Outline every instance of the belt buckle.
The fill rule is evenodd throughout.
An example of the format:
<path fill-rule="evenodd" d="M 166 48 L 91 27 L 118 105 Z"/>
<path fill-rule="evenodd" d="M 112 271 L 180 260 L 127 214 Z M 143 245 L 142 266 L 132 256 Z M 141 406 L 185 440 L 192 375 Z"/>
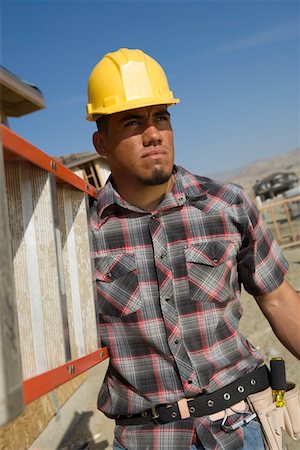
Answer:
<path fill-rule="evenodd" d="M 188 398 L 190 399 L 184 398 L 183 398 L 178 401 L 177 402 L 178 408 L 180 413 L 181 419 L 183 419 L 191 417 L 190 410 L 188 404 L 190 401 L 194 400 L 194 398 Z"/>

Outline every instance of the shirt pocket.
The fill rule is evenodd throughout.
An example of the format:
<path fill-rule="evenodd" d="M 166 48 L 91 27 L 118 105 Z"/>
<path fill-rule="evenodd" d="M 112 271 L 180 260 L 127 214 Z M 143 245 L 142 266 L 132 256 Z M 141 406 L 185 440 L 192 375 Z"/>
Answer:
<path fill-rule="evenodd" d="M 191 297 L 193 300 L 213 302 L 225 302 L 231 298 L 235 298 L 235 291 L 237 287 L 236 254 L 235 243 L 227 240 L 220 240 L 201 243 L 189 246 L 185 250 L 185 256 Z"/>
<path fill-rule="evenodd" d="M 135 256 L 134 254 L 118 254 L 114 255 L 105 256 L 95 259 L 95 279 L 98 297 L 97 310 L 100 314 L 121 317 L 126 316 L 135 312 L 141 308 L 142 303 L 139 286 Z"/>

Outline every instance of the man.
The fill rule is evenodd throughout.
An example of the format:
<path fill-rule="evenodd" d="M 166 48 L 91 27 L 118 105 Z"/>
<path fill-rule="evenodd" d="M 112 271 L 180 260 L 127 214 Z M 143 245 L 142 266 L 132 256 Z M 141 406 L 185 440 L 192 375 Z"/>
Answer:
<path fill-rule="evenodd" d="M 109 417 L 116 419 L 114 449 L 142 450 L 235 449 L 264 449 L 259 423 L 252 416 L 245 401 L 247 395 L 265 389 L 268 381 L 262 355 L 237 331 L 241 312 L 239 300 L 241 284 L 253 295 L 279 338 L 292 353 L 299 358 L 300 344 L 298 322 L 300 301 L 296 293 L 284 279 L 287 264 L 273 238 L 263 225 L 257 210 L 240 187 L 193 175 L 181 167 L 174 165 L 173 132 L 167 107 L 179 102 L 170 90 L 164 72 L 157 62 L 140 50 L 121 49 L 105 56 L 92 71 L 89 81 L 89 99 L 87 119 L 96 121 L 98 128 L 93 137 L 96 152 L 107 159 L 112 173 L 91 211 L 91 230 L 94 246 L 95 272 L 102 343 L 109 348 L 110 364 L 98 400 L 98 407 Z"/>

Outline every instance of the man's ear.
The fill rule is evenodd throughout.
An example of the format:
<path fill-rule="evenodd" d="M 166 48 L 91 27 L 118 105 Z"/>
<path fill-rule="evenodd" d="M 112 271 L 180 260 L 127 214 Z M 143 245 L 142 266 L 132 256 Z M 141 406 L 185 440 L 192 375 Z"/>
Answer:
<path fill-rule="evenodd" d="M 96 131 L 93 135 L 93 144 L 97 152 L 101 157 L 106 158 L 107 152 L 106 153 L 106 148 L 104 142 L 104 138 L 103 133 Z"/>

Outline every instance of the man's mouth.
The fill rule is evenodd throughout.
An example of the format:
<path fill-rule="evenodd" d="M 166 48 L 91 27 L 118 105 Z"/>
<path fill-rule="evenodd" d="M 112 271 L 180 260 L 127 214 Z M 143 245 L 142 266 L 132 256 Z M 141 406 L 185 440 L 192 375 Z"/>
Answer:
<path fill-rule="evenodd" d="M 142 158 L 153 159 L 157 159 L 162 157 L 166 155 L 166 153 L 165 151 L 161 149 L 160 150 L 156 149 L 158 150 L 153 150 L 146 152 L 143 156 L 142 154 Z"/>

